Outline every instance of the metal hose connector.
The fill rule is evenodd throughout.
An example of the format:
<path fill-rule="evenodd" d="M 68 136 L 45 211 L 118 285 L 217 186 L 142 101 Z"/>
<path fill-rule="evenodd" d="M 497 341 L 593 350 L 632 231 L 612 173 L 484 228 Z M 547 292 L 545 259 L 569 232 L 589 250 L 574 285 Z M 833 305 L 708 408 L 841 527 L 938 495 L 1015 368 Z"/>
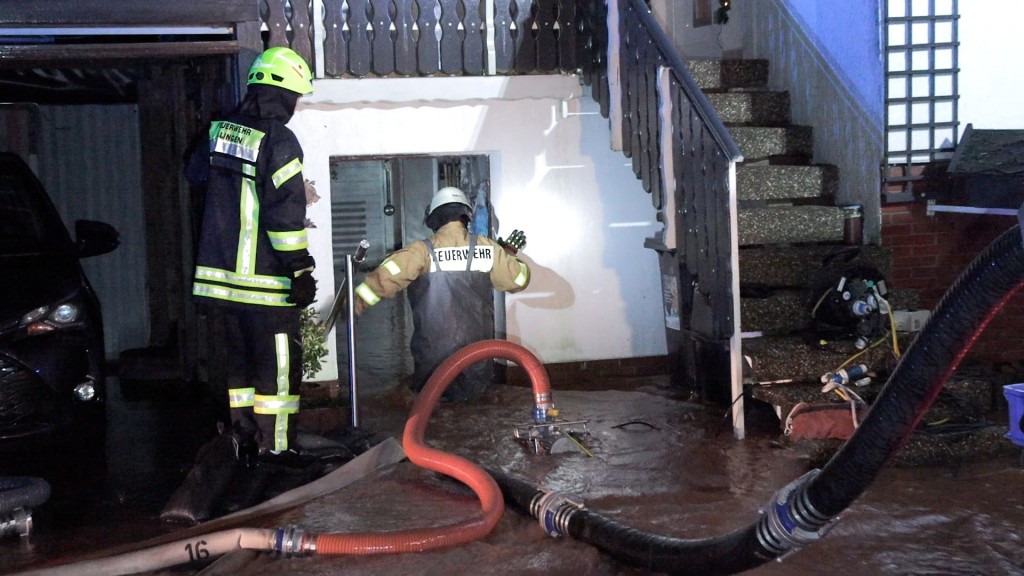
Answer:
<path fill-rule="evenodd" d="M 535 392 L 535 402 L 534 417 L 535 423 L 541 424 L 548 422 L 549 413 L 554 407 L 551 397 L 550 388 Z"/>
<path fill-rule="evenodd" d="M 32 518 L 30 511 L 25 508 L 18 508 L 0 516 L 0 538 L 12 535 L 17 535 L 23 538 L 30 537 L 33 525 Z"/>
<path fill-rule="evenodd" d="M 308 534 L 300 528 L 293 526 L 281 527 L 274 531 L 270 545 L 271 550 L 275 552 L 278 556 L 283 556 L 287 558 L 311 554 L 315 553 L 316 549 L 316 536 L 312 534 Z"/>
<path fill-rule="evenodd" d="M 552 491 L 550 492 L 539 492 L 530 503 L 530 514 L 537 518 L 539 523 L 546 533 L 553 537 L 559 537 L 565 535 L 568 531 L 568 524 L 574 513 L 583 508 L 583 504 L 572 500 L 561 493 Z"/>
<path fill-rule="evenodd" d="M 838 523 L 839 517 L 828 518 L 817 512 L 806 497 L 806 487 L 821 471 L 816 469 L 806 473 L 776 492 L 771 501 L 761 512 L 763 516 L 757 525 L 756 532 L 758 541 L 765 550 L 780 558 L 801 548 L 819 540 Z"/>

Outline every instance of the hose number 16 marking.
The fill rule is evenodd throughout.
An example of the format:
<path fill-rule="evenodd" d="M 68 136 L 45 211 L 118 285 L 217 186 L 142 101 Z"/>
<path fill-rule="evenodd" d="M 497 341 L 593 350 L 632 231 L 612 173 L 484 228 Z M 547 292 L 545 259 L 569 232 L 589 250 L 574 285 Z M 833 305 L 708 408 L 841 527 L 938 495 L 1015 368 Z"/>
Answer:
<path fill-rule="evenodd" d="M 206 547 L 207 542 L 204 540 L 199 540 L 194 543 L 189 543 L 185 545 L 185 549 L 188 553 L 190 562 L 195 562 L 201 559 L 209 558 L 210 554 L 209 550 Z"/>

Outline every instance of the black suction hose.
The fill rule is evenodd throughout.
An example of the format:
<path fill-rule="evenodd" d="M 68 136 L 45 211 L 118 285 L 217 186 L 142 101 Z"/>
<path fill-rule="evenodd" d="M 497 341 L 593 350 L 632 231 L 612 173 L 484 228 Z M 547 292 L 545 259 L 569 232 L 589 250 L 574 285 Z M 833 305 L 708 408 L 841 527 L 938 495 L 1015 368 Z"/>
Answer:
<path fill-rule="evenodd" d="M 833 526 L 838 514 L 858 498 L 905 443 L 944 385 L 995 313 L 1024 283 L 1024 245 L 1019 224 L 999 236 L 973 261 L 941 299 L 931 317 L 898 364 L 862 424 L 822 470 L 811 471 L 776 493 L 755 523 L 720 537 L 690 540 L 644 533 L 583 508 L 559 493 L 541 490 L 497 471 L 487 470 L 496 480 L 508 502 L 532 514 L 551 535 L 566 535 L 589 543 L 628 564 L 656 572 L 719 575 L 740 573 L 781 557 L 818 540 Z"/>
<path fill-rule="evenodd" d="M 1024 284 L 1024 248 L 1020 226 L 1016 225 L 996 238 L 963 272 L 942 298 L 924 327 L 898 364 L 858 430 L 822 469 L 821 474 L 807 485 L 806 502 L 824 516 L 835 516 L 860 496 L 881 469 L 905 443 L 957 367 L 991 319 Z"/>

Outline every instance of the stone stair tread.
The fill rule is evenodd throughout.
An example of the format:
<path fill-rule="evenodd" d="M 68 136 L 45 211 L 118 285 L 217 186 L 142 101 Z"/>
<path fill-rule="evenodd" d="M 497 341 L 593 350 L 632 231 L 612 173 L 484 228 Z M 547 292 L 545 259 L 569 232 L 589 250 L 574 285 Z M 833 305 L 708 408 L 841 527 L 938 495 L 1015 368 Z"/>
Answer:
<path fill-rule="evenodd" d="M 860 246 L 851 246 L 844 244 L 812 244 L 799 246 L 755 246 L 741 248 L 739 252 L 741 277 L 741 284 L 747 284 L 780 287 L 810 287 L 827 266 L 854 265 L 869 265 L 875 267 L 887 278 L 892 272 L 892 251 L 888 248 L 870 245 Z"/>
<path fill-rule="evenodd" d="M 806 328 L 812 304 L 811 290 L 790 288 L 770 290 L 767 295 L 756 297 L 747 296 L 748 288 L 741 285 L 741 331 L 746 332 L 759 332 L 770 336 L 793 334 Z M 920 296 L 918 290 L 904 289 L 890 290 L 887 300 L 894 310 L 918 310 L 920 306 Z"/>
<path fill-rule="evenodd" d="M 813 130 L 810 126 L 787 125 L 785 126 L 735 126 L 728 128 L 734 139 L 747 161 L 752 161 L 768 159 L 774 156 L 790 156 L 811 158 L 813 154 Z"/>
<path fill-rule="evenodd" d="M 766 297 L 740 297 L 741 328 L 743 332 L 770 335 L 785 335 L 795 333 L 807 327 L 808 321 L 810 292 L 806 290 L 792 289 L 772 290 Z"/>
<path fill-rule="evenodd" d="M 761 90 L 729 90 L 727 91 L 705 93 L 709 101 L 726 127 L 739 125 L 756 126 L 780 126 L 790 124 L 790 101 L 788 92 Z"/>
<path fill-rule="evenodd" d="M 832 165 L 813 164 L 803 165 L 793 165 L 758 163 L 742 163 L 737 168 L 737 190 L 738 200 L 774 200 L 820 198 L 831 202 L 838 189 L 838 169 Z"/>
<path fill-rule="evenodd" d="M 753 365 L 751 380 L 757 382 L 769 382 L 784 381 L 818 383 L 822 375 L 846 365 L 863 364 L 872 372 L 886 374 L 895 366 L 895 355 L 889 339 L 879 346 L 858 351 L 852 339 L 838 339 L 824 340 L 808 331 L 783 335 L 772 335 L 743 339 L 743 354 L 751 358 Z M 897 343 L 901 353 L 906 351 L 917 336 L 917 332 L 897 332 Z"/>
<path fill-rule="evenodd" d="M 845 216 L 841 207 L 831 206 L 808 205 L 804 206 L 784 205 L 774 205 L 765 207 L 741 208 L 738 213 L 739 246 L 806 243 L 837 243 L 843 241 Z"/>
<path fill-rule="evenodd" d="M 759 59 L 693 59 L 686 62 L 689 72 L 699 87 L 704 91 L 737 87 L 750 87 L 767 86 L 769 65 L 767 60 Z"/>

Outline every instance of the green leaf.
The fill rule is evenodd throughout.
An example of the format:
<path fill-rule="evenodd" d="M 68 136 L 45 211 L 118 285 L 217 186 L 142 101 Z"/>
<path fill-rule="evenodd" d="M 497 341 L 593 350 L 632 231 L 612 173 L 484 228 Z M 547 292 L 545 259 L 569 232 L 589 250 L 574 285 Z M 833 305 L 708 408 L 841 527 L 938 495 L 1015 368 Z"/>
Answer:
<path fill-rule="evenodd" d="M 325 342 L 325 336 L 322 325 L 319 321 L 319 314 L 313 307 L 308 307 L 301 312 L 300 318 L 301 324 L 300 332 L 302 348 L 302 370 L 305 378 L 313 378 L 322 368 L 323 359 L 329 354 Z"/>

